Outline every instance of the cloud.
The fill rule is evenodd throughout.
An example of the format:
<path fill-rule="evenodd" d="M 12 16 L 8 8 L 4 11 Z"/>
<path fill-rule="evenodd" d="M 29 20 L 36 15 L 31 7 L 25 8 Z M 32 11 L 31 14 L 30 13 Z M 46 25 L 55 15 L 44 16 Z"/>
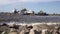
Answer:
<path fill-rule="evenodd" d="M 47 2 L 56 1 L 60 1 L 60 0 L 0 0 L 0 5 L 12 4 L 14 3 L 23 2 L 23 3 L 28 2 Z"/>
<path fill-rule="evenodd" d="M 47 2 L 56 1 L 60 1 L 60 0 L 22 0 L 22 2 Z"/>
<path fill-rule="evenodd" d="M 0 0 L 0 5 L 3 5 L 15 3 L 21 1 L 19 0 Z"/>

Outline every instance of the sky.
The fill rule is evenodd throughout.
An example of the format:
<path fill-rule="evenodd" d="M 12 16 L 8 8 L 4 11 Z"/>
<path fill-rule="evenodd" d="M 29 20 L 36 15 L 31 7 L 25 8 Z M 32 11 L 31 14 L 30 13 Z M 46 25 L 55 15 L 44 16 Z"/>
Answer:
<path fill-rule="evenodd" d="M 17 10 L 21 10 L 22 8 L 26 8 L 28 10 L 32 10 L 36 12 L 34 13 L 37 13 L 41 10 L 47 13 L 52 13 L 50 14 L 55 13 L 56 13 L 60 14 L 60 0 L 0 0 L 0 12 L 13 12 L 13 11 L 16 7 Z"/>

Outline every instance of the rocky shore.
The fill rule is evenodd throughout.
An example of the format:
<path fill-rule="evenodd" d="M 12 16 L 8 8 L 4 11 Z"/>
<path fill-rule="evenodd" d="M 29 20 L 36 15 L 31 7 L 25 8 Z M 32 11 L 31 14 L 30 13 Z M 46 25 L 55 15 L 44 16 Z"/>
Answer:
<path fill-rule="evenodd" d="M 60 23 L 55 24 L 57 23 L 49 23 L 45 24 L 47 23 L 44 24 L 40 23 L 34 24 L 30 24 L 18 25 L 14 24 L 10 25 L 8 25 L 4 23 L 5 24 L 0 25 L 0 34 L 60 34 Z"/>

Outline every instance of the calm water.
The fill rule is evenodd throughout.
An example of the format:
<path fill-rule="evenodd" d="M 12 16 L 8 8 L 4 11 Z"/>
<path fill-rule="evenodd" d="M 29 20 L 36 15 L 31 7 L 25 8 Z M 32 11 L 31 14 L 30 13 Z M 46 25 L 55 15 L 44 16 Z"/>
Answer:
<path fill-rule="evenodd" d="M 38 23 L 36 22 L 41 23 L 46 22 L 44 23 L 53 22 L 60 22 L 60 16 L 18 16 L 20 17 L 16 16 L 12 18 L 16 19 L 14 20 L 12 21 L 0 22 L 0 24 L 3 23 Z M 17 18 L 19 19 L 17 21 L 16 17 Z M 9 16 L 8 15 L 8 17 L 9 17 Z M 5 16 L 5 18 L 6 18 L 6 17 Z"/>

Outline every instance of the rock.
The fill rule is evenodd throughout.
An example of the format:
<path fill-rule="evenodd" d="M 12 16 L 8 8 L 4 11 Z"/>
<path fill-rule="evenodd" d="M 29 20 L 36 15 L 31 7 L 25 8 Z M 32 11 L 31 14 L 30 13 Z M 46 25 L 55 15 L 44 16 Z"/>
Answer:
<path fill-rule="evenodd" d="M 46 34 L 45 33 L 47 30 L 48 29 L 43 29 L 42 32 L 42 34 Z"/>
<path fill-rule="evenodd" d="M 24 30 L 24 29 L 19 33 L 22 34 L 29 34 L 30 31 L 27 29 Z"/>
<path fill-rule="evenodd" d="M 33 28 L 33 26 L 29 26 L 25 25 L 26 26 L 22 26 L 18 29 L 20 30 L 20 34 L 29 34 L 31 29 Z"/>
<path fill-rule="evenodd" d="M 8 34 L 17 34 L 17 32 L 11 32 Z"/>
<path fill-rule="evenodd" d="M 33 29 L 31 29 L 29 34 L 35 34 Z"/>
<path fill-rule="evenodd" d="M 0 34 L 4 34 L 6 32 L 4 31 Z"/>
<path fill-rule="evenodd" d="M 16 30 L 13 28 L 12 27 L 9 33 L 10 34 L 18 34 L 17 30 Z"/>

